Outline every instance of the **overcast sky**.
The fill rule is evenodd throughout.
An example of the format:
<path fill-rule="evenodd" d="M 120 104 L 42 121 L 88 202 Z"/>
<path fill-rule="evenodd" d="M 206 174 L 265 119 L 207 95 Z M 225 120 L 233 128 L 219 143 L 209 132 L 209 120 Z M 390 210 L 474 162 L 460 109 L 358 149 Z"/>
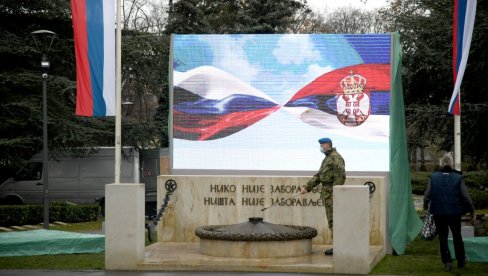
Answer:
<path fill-rule="evenodd" d="M 386 0 L 307 0 L 307 2 L 312 9 L 317 12 L 323 11 L 326 7 L 329 10 L 333 10 L 343 6 L 348 7 L 350 6 L 367 10 L 370 10 L 386 6 Z"/>

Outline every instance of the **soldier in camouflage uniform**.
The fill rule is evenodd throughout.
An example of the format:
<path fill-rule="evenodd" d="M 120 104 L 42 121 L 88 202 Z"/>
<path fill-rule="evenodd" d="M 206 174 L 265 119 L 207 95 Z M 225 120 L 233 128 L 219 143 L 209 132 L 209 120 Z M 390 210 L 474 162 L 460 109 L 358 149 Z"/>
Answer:
<path fill-rule="evenodd" d="M 327 138 L 321 138 L 319 141 L 321 148 L 321 150 L 325 155 L 319 170 L 307 183 L 300 192 L 305 193 L 310 192 L 313 188 L 321 184 L 322 185 L 321 196 L 325 207 L 329 228 L 332 235 L 333 227 L 333 186 L 338 185 L 343 185 L 346 177 L 345 172 L 345 161 L 332 145 L 331 139 Z M 325 252 L 326 255 L 332 255 L 333 253 L 332 248 Z"/>

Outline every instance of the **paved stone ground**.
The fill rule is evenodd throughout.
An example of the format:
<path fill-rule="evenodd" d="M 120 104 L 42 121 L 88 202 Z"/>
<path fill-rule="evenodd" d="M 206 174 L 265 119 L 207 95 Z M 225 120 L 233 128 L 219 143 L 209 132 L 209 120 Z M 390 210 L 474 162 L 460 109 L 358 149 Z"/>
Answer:
<path fill-rule="evenodd" d="M 417 210 L 423 210 L 423 196 L 421 195 L 412 195 L 413 197 L 415 208 Z"/>
<path fill-rule="evenodd" d="M 206 276 L 227 276 L 225 275 L 234 276 L 276 276 L 307 275 L 312 275 L 314 274 L 292 273 L 251 273 L 229 272 L 172 272 L 150 271 L 93 271 L 69 271 L 47 270 L 0 270 L 0 276 L 22 276 L 26 275 L 43 276 L 80 276 L 84 275 L 93 276 L 130 276 L 134 275 L 139 276 Z M 330 276 L 335 274 L 326 274 Z"/>
<path fill-rule="evenodd" d="M 22 231 L 26 230 L 30 230 L 43 229 L 43 223 L 41 223 L 37 225 L 30 225 L 14 226 L 4 227 L 0 227 L 0 232 Z M 69 225 L 69 224 L 62 222 L 58 222 L 58 221 L 51 224 L 50 222 L 49 226 L 51 227 L 55 225 Z"/>

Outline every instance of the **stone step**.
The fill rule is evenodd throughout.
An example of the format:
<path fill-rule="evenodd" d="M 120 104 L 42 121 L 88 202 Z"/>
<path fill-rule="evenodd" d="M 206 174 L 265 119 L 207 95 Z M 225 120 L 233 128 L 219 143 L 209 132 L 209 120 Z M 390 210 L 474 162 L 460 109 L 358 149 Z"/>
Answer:
<path fill-rule="evenodd" d="M 27 230 L 31 230 L 42 229 L 43 227 L 43 223 L 39 223 L 38 225 L 30 225 L 14 226 L 4 227 L 0 227 L 0 231 L 6 232 L 10 232 L 15 230 L 22 231 Z M 58 225 L 69 226 L 70 224 L 64 222 L 58 221 L 52 223 L 51 224 L 50 222 L 49 227 L 52 227 Z"/>
<path fill-rule="evenodd" d="M 41 229 L 43 227 L 32 225 L 23 225 L 22 227 L 33 230 L 37 229 Z"/>
<path fill-rule="evenodd" d="M 17 230 L 27 230 L 29 229 L 21 226 L 10 226 L 10 228 Z"/>

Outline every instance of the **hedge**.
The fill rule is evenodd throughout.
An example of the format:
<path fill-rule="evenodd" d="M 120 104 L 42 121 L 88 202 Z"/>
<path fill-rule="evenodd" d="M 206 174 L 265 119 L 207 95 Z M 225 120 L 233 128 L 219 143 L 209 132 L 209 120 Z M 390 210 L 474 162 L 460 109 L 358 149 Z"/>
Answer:
<path fill-rule="evenodd" d="M 471 171 L 463 173 L 465 181 L 466 186 L 468 187 L 468 191 L 472 199 L 476 209 L 488 209 L 488 171 Z M 427 188 L 429 178 L 432 174 L 432 172 L 415 172 L 411 174 L 411 179 L 412 193 L 418 195 L 423 195 Z"/>
<path fill-rule="evenodd" d="M 73 223 L 91 221 L 95 221 L 100 213 L 100 208 L 98 204 L 84 205 L 74 205 L 66 203 L 53 203 L 49 208 L 49 218 L 50 222 L 60 221 L 68 223 Z M 0 207 L 0 226 L 7 226 L 5 227 L 16 225 L 18 226 L 23 225 L 34 225 L 43 222 L 44 216 L 44 210 L 42 205 L 4 205 Z"/>

